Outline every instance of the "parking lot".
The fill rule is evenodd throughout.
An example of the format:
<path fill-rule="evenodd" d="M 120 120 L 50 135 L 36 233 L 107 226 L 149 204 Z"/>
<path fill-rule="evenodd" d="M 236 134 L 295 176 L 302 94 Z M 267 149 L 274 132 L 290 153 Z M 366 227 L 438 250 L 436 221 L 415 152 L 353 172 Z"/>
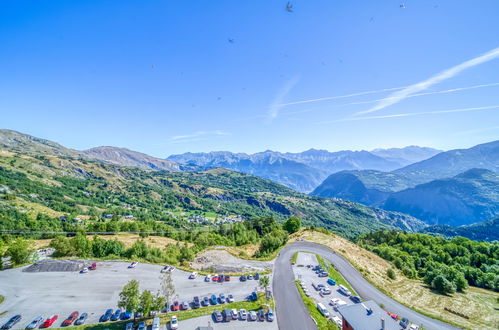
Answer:
<path fill-rule="evenodd" d="M 306 287 L 310 293 L 310 297 L 317 303 L 322 303 L 328 310 L 331 316 L 336 315 L 341 319 L 341 315 L 336 311 L 330 303 L 331 299 L 336 298 L 343 300 L 348 306 L 354 303 L 347 297 L 339 292 L 337 285 L 333 286 L 327 284 L 328 277 L 319 277 L 312 269 L 307 267 L 307 265 L 319 265 L 315 254 L 311 253 L 299 252 L 296 263 L 293 266 L 293 270 L 296 279 L 305 282 Z M 312 283 L 319 284 L 323 284 L 331 289 L 331 294 L 320 296 L 319 291 L 316 291 L 312 285 Z"/>
<path fill-rule="evenodd" d="M 195 318 L 182 321 L 179 322 L 179 328 L 184 329 L 194 330 L 198 327 L 206 326 L 210 325 L 213 329 L 243 329 L 274 330 L 278 330 L 278 324 L 275 318 L 273 322 L 261 321 L 235 320 L 229 322 L 225 322 L 215 323 L 211 316 L 202 316 L 204 317 Z"/>
<path fill-rule="evenodd" d="M 4 323 L 15 314 L 22 314 L 22 320 L 16 325 L 14 329 L 23 329 L 36 317 L 40 315 L 45 318 L 53 314 L 59 315 L 59 319 L 54 323 L 53 327 L 58 327 L 67 316 L 74 311 L 87 312 L 89 316 L 87 323 L 96 323 L 107 308 L 117 308 L 117 303 L 121 289 L 128 281 L 135 279 L 139 281 L 141 290 L 146 289 L 156 293 L 160 287 L 160 275 L 161 265 L 140 264 L 134 269 L 128 269 L 129 263 L 123 262 L 106 261 L 97 263 L 97 269 L 84 274 L 75 271 L 61 272 L 23 272 L 24 267 L 7 270 L 0 272 L 0 294 L 6 298 L 0 307 L 0 313 L 7 311 L 0 318 L 0 324 Z M 258 285 L 257 281 L 251 280 L 240 282 L 238 277 L 232 277 L 230 282 L 217 283 L 204 281 L 204 276 L 199 276 L 193 280 L 188 279 L 189 273 L 177 269 L 171 273 L 178 297 L 174 300 L 191 302 L 194 296 L 202 297 L 220 293 L 233 294 L 235 301 L 243 301 Z"/>

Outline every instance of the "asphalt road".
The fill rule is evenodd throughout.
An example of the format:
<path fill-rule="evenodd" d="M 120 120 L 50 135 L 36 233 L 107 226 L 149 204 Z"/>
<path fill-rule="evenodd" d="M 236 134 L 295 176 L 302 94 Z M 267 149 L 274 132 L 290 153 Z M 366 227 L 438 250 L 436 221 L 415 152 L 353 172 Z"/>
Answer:
<path fill-rule="evenodd" d="M 408 318 L 411 322 L 424 326 L 427 330 L 440 329 L 458 329 L 450 325 L 423 315 L 395 301 L 381 292 L 372 285 L 349 263 L 342 257 L 323 245 L 303 241 L 293 243 L 283 248 L 275 262 L 275 268 L 273 282 L 274 298 L 276 303 L 276 312 L 279 316 L 278 321 L 280 329 L 318 329 L 309 315 L 308 311 L 303 303 L 294 283 L 294 275 L 292 269 L 290 260 L 293 254 L 298 251 L 308 251 L 316 253 L 320 255 L 331 263 L 343 276 L 359 294 L 365 300 L 373 300 L 378 304 L 383 304 L 386 310 Z"/>

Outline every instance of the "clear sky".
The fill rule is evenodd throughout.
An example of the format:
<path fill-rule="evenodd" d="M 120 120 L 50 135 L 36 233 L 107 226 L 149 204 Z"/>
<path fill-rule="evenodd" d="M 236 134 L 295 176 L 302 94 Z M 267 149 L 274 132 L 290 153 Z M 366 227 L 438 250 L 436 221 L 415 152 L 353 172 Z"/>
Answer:
<path fill-rule="evenodd" d="M 299 151 L 314 148 L 333 150 L 402 146 L 415 144 L 446 149 L 470 146 L 499 138 L 499 1 L 385 0 L 295 0 L 289 13 L 284 0 L 175 1 L 99 0 L 2 0 L 0 4 L 0 126 L 56 141 L 68 147 L 82 149 L 103 145 L 121 146 L 160 157 L 175 153 L 220 150 L 254 152 L 266 150 Z"/>

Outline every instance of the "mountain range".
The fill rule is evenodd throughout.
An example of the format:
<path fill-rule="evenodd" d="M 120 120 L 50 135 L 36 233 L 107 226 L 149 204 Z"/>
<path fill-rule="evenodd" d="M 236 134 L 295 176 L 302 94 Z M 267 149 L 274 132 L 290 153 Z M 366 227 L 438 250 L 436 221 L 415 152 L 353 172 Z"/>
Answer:
<path fill-rule="evenodd" d="M 316 196 L 342 198 L 377 207 L 407 213 L 421 219 L 430 224 L 442 224 L 458 226 L 485 220 L 499 214 L 499 181 L 498 177 L 499 167 L 499 140 L 478 145 L 468 149 L 457 149 L 440 153 L 430 158 L 390 172 L 372 171 L 343 171 L 331 175 L 311 193 Z"/>
<path fill-rule="evenodd" d="M 330 174 L 345 170 L 362 170 L 367 169 L 383 171 L 390 171 L 411 163 L 428 158 L 440 152 L 439 150 L 414 146 L 410 146 L 405 148 L 377 149 L 372 152 L 366 151 L 353 151 L 347 150 L 334 152 L 312 149 L 298 153 L 283 153 L 269 150 L 253 154 L 227 152 L 223 151 L 204 153 L 187 153 L 170 156 L 166 159 L 182 164 L 201 167 L 206 169 L 220 167 L 255 175 L 280 183 L 301 192 L 310 192 L 315 188 Z"/>
<path fill-rule="evenodd" d="M 96 159 L 91 159 L 92 154 L 69 149 L 52 142 L 15 132 L 2 130 L 0 134 L 0 219 L 0 229 L 5 230 L 33 229 L 38 230 L 48 230 L 59 223 L 59 216 L 70 215 L 86 219 L 107 214 L 133 215 L 135 219 L 163 221 L 176 226 L 188 225 L 185 218 L 174 217 L 173 214 L 217 214 L 221 216 L 240 215 L 245 218 L 273 216 L 281 221 L 293 215 L 301 217 L 305 225 L 329 228 L 347 237 L 352 237 L 372 230 L 398 228 L 409 231 L 418 231 L 426 226 L 421 220 L 403 214 L 369 207 L 349 201 L 329 199 L 307 195 L 271 181 L 255 176 L 224 169 L 212 169 L 205 171 L 167 171 L 147 170 L 134 166 L 120 166 Z M 116 162 L 122 158 L 113 156 Z"/>

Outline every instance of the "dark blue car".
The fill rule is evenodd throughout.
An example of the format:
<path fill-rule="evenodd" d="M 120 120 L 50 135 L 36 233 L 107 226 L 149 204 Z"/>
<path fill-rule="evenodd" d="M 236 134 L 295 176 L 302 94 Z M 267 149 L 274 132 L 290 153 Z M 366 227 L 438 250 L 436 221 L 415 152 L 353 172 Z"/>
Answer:
<path fill-rule="evenodd" d="M 121 319 L 123 320 L 127 320 L 131 318 L 132 317 L 132 313 L 127 311 L 125 313 L 124 311 L 121 315 Z"/>
<path fill-rule="evenodd" d="M 249 297 L 250 302 L 251 301 L 255 301 L 258 300 L 258 297 L 256 292 L 252 292 Z"/>
<path fill-rule="evenodd" d="M 120 319 L 121 314 L 121 310 L 119 309 L 117 309 L 111 317 L 111 321 L 116 321 Z"/>
<path fill-rule="evenodd" d="M 113 314 L 113 309 L 109 309 L 104 313 L 105 314 L 101 316 L 100 321 L 101 322 L 105 322 L 109 321 L 111 317 Z"/>
<path fill-rule="evenodd" d="M 3 329 L 9 329 L 11 328 L 21 320 L 21 315 L 15 315 L 6 323 L 0 328 Z"/>

